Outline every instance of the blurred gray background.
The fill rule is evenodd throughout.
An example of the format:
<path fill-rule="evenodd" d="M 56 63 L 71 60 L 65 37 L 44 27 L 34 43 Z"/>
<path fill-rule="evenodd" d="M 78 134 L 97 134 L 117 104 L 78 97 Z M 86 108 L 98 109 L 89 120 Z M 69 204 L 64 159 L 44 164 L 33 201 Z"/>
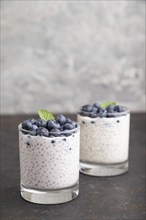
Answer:
<path fill-rule="evenodd" d="M 1 6 L 1 109 L 1 114 L 28 113 L 32 113 L 41 108 L 45 108 L 53 112 L 76 112 L 80 105 L 97 101 L 102 102 L 108 100 L 112 100 L 127 106 L 133 111 L 141 111 L 145 110 L 145 80 L 144 69 L 145 57 L 144 52 L 145 28 L 145 1 L 78 1 L 15 1 L 2 1 Z"/>

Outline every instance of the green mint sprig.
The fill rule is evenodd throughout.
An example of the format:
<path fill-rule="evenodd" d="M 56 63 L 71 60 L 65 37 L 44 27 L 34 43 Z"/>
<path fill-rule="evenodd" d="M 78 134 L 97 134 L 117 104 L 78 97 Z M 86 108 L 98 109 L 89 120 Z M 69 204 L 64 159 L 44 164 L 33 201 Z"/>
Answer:
<path fill-rule="evenodd" d="M 40 110 L 37 111 L 37 112 L 40 118 L 46 120 L 44 121 L 53 120 L 55 119 L 53 115 L 53 114 L 46 110 L 42 109 Z"/>
<path fill-rule="evenodd" d="M 116 102 L 110 101 L 109 101 L 102 103 L 100 106 L 101 108 L 105 108 L 110 105 L 116 105 Z"/>

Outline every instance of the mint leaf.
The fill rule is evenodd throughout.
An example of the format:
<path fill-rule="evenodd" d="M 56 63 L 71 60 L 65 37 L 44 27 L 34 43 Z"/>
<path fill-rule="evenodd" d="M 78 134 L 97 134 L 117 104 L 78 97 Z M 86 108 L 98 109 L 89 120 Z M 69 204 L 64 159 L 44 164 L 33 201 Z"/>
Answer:
<path fill-rule="evenodd" d="M 38 114 L 40 118 L 45 120 L 46 121 L 50 120 L 54 120 L 54 118 L 53 114 L 46 110 L 42 109 L 43 110 L 38 110 Z"/>
<path fill-rule="evenodd" d="M 100 106 L 101 108 L 105 108 L 110 105 L 116 105 L 116 102 L 110 101 L 109 101 L 102 103 Z"/>

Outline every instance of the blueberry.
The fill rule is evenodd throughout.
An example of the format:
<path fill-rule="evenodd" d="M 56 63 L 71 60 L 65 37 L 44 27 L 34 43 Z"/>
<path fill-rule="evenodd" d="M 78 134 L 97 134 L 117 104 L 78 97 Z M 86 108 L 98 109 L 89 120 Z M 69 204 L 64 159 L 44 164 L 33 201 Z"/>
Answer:
<path fill-rule="evenodd" d="M 86 105 L 82 106 L 82 111 L 91 112 L 93 107 L 90 105 Z"/>
<path fill-rule="evenodd" d="M 60 126 L 59 130 L 62 131 L 63 131 L 63 126 Z"/>
<path fill-rule="evenodd" d="M 34 124 L 32 126 L 33 131 L 36 131 L 38 128 L 38 126 Z"/>
<path fill-rule="evenodd" d="M 50 130 L 54 128 L 58 128 L 59 129 L 61 127 L 59 123 L 54 120 L 50 120 L 47 122 L 47 126 L 49 130 Z"/>
<path fill-rule="evenodd" d="M 124 108 L 122 106 L 116 105 L 114 108 L 115 111 L 118 112 L 123 112 L 124 110 Z"/>
<path fill-rule="evenodd" d="M 29 121 L 33 124 L 35 124 L 36 120 L 37 119 L 31 118 L 27 120 Z"/>
<path fill-rule="evenodd" d="M 100 108 L 99 111 L 99 117 L 102 117 L 100 118 L 105 117 L 106 117 L 107 113 L 107 110 L 102 108 Z"/>
<path fill-rule="evenodd" d="M 70 123 L 76 128 L 77 127 L 77 123 L 73 121 Z"/>
<path fill-rule="evenodd" d="M 66 124 L 70 124 L 74 126 L 75 129 L 77 127 L 77 123 L 74 121 L 68 118 L 67 117 L 65 125 Z"/>
<path fill-rule="evenodd" d="M 31 132 L 27 130 L 22 130 L 22 133 L 25 135 L 29 134 Z"/>
<path fill-rule="evenodd" d="M 81 110 L 80 115 L 85 116 L 89 116 L 90 113 L 88 112 L 82 112 Z"/>
<path fill-rule="evenodd" d="M 49 132 L 46 128 L 42 127 L 39 127 L 36 132 L 38 134 L 36 135 L 48 137 L 49 136 Z"/>
<path fill-rule="evenodd" d="M 56 119 L 57 122 L 61 125 L 65 124 L 66 123 L 66 119 L 64 115 L 57 115 L 55 119 Z"/>
<path fill-rule="evenodd" d="M 92 111 L 93 113 L 97 113 L 99 109 L 99 108 L 93 106 Z"/>
<path fill-rule="evenodd" d="M 34 131 L 30 131 L 29 134 L 33 136 L 36 136 L 36 130 L 32 130 Z"/>
<path fill-rule="evenodd" d="M 54 138 L 54 135 L 50 134 L 49 135 L 48 137 L 53 138 Z"/>
<path fill-rule="evenodd" d="M 33 130 L 33 126 L 31 122 L 27 120 L 23 122 L 22 123 L 22 128 L 28 130 Z"/>
<path fill-rule="evenodd" d="M 65 137 L 65 134 L 61 134 L 58 136 L 62 137 Z"/>
<path fill-rule="evenodd" d="M 54 133 L 60 133 L 60 130 L 56 128 L 54 128 L 50 130 L 50 133 L 54 132 L 52 133 L 56 132 Z"/>
<path fill-rule="evenodd" d="M 38 119 L 37 121 L 36 119 L 35 125 L 39 126 L 37 127 L 42 127 L 46 128 L 47 123 L 46 122 L 46 121 L 42 119 Z"/>
<path fill-rule="evenodd" d="M 91 112 L 89 116 L 92 118 L 96 118 L 98 116 L 97 113 Z"/>
<path fill-rule="evenodd" d="M 106 108 L 107 112 L 110 113 L 114 113 L 115 106 L 111 105 L 108 105 Z"/>
<path fill-rule="evenodd" d="M 59 129 L 55 128 L 54 128 L 50 130 L 50 134 L 52 134 L 54 136 L 60 136 L 60 132 L 61 133 Z"/>
<path fill-rule="evenodd" d="M 93 107 L 99 108 L 101 106 L 97 103 L 95 103 L 94 102 Z"/>
<path fill-rule="evenodd" d="M 73 121 L 69 118 L 66 118 L 66 123 L 71 123 Z"/>
<path fill-rule="evenodd" d="M 73 132 L 68 132 L 68 130 L 64 130 L 63 134 L 67 137 L 73 134 L 71 133 Z"/>
<path fill-rule="evenodd" d="M 70 123 L 67 123 L 63 126 L 64 130 L 71 130 L 75 128 L 75 125 Z"/>

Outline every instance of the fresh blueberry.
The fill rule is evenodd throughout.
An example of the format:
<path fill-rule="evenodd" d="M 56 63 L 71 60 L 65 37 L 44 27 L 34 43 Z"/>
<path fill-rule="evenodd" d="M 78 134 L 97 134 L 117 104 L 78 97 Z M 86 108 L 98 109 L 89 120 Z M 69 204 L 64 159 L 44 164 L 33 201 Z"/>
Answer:
<path fill-rule="evenodd" d="M 102 117 L 100 118 L 105 117 L 106 117 L 107 113 L 107 110 L 102 108 L 100 108 L 99 111 L 99 117 Z"/>
<path fill-rule="evenodd" d="M 52 138 L 56 136 L 53 135 L 51 134 L 50 133 L 48 137 Z"/>
<path fill-rule="evenodd" d="M 47 128 L 50 130 L 54 128 L 58 128 L 59 129 L 61 127 L 59 123 L 54 120 L 49 120 L 47 123 Z"/>
<path fill-rule="evenodd" d="M 64 130 L 71 130 L 75 128 L 75 125 L 70 123 L 67 123 L 63 126 Z"/>
<path fill-rule="evenodd" d="M 94 103 L 93 106 L 97 108 L 101 107 L 100 106 L 98 103 Z"/>
<path fill-rule="evenodd" d="M 77 127 L 77 123 L 74 121 L 72 121 L 71 124 L 76 128 Z"/>
<path fill-rule="evenodd" d="M 33 136 L 36 136 L 36 130 L 32 130 L 34 131 L 30 131 L 29 134 Z"/>
<path fill-rule="evenodd" d="M 38 126 L 34 124 L 32 126 L 33 131 L 36 131 L 38 128 Z"/>
<path fill-rule="evenodd" d="M 71 133 L 73 132 L 68 132 L 68 130 L 64 130 L 63 135 L 67 137 L 73 134 Z"/>
<path fill-rule="evenodd" d="M 31 131 L 27 130 L 22 130 L 22 133 L 25 135 L 29 134 Z"/>
<path fill-rule="evenodd" d="M 89 116 L 90 112 L 82 112 L 81 110 L 80 115 L 85 116 Z"/>
<path fill-rule="evenodd" d="M 59 130 L 61 131 L 65 130 L 63 128 L 63 125 L 59 127 Z"/>
<path fill-rule="evenodd" d="M 50 134 L 52 134 L 54 136 L 60 136 L 60 132 L 61 133 L 59 129 L 55 128 L 54 128 L 50 130 Z"/>
<path fill-rule="evenodd" d="M 66 123 L 66 119 L 64 115 L 57 115 L 55 119 L 56 119 L 57 122 L 61 125 L 65 124 Z"/>
<path fill-rule="evenodd" d="M 114 113 L 115 106 L 111 105 L 108 105 L 106 109 L 108 113 Z"/>
<path fill-rule="evenodd" d="M 50 130 L 50 133 L 54 132 L 52 133 L 57 132 L 55 133 L 60 133 L 60 130 L 56 128 L 54 128 Z"/>
<path fill-rule="evenodd" d="M 29 121 L 33 124 L 35 124 L 36 120 L 37 119 L 31 118 L 27 120 Z"/>
<path fill-rule="evenodd" d="M 22 123 L 22 128 L 28 130 L 33 130 L 33 126 L 31 122 L 27 120 L 23 122 Z"/>
<path fill-rule="evenodd" d="M 91 112 L 93 107 L 94 106 L 89 105 L 86 105 L 82 106 L 82 111 L 89 112 Z"/>
<path fill-rule="evenodd" d="M 42 119 L 37 119 L 39 120 L 36 120 L 35 124 L 39 127 L 44 127 L 45 129 L 47 124 L 46 121 Z"/>
<path fill-rule="evenodd" d="M 74 121 L 68 118 L 67 117 L 66 122 L 65 124 L 69 124 L 67 123 L 71 124 L 76 128 L 77 127 L 77 123 Z"/>
<path fill-rule="evenodd" d="M 69 118 L 66 118 L 66 123 L 71 123 L 73 121 Z"/>
<path fill-rule="evenodd" d="M 98 116 L 97 113 L 91 112 L 89 116 L 92 118 L 96 118 Z"/>
<path fill-rule="evenodd" d="M 114 108 L 115 111 L 118 112 L 123 112 L 124 110 L 124 108 L 122 106 L 116 105 Z"/>
<path fill-rule="evenodd" d="M 38 134 L 36 135 L 48 137 L 49 136 L 49 132 L 46 128 L 42 127 L 39 127 L 36 132 Z"/>
<path fill-rule="evenodd" d="M 97 113 L 99 109 L 99 108 L 93 106 L 92 111 L 93 113 Z"/>

